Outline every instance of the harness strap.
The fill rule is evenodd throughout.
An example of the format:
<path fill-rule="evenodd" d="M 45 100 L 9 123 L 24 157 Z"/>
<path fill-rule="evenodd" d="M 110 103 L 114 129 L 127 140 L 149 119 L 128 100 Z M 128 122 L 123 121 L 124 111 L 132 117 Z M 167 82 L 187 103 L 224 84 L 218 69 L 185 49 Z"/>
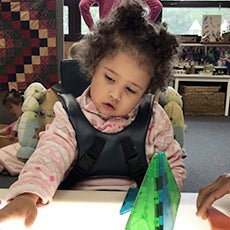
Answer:
<path fill-rule="evenodd" d="M 81 174 L 87 174 L 87 173 L 92 167 L 98 158 L 104 147 L 105 143 L 106 142 L 102 139 L 98 137 L 95 137 L 95 138 L 92 145 L 82 156 L 78 161 L 76 164 L 76 168 L 78 168 L 77 172 L 78 171 L 81 171 Z"/>
<path fill-rule="evenodd" d="M 102 139 L 96 136 L 90 148 L 84 153 L 80 159 L 78 159 L 74 165 L 74 166 L 70 171 L 66 179 L 60 184 L 59 188 L 62 189 L 70 188 L 75 182 L 80 180 L 86 176 L 97 160 L 104 147 L 105 143 L 106 142 Z"/>
<path fill-rule="evenodd" d="M 120 143 L 122 147 L 123 151 L 125 155 L 126 162 L 127 162 L 130 174 L 136 182 L 137 183 L 137 187 L 140 187 L 143 179 L 145 175 L 146 171 L 145 165 L 141 164 L 141 160 L 136 151 L 132 140 L 128 137 L 121 139 Z"/>
<path fill-rule="evenodd" d="M 60 189 L 65 189 L 71 187 L 73 184 L 87 176 L 90 170 L 96 162 L 100 155 L 106 143 L 106 140 L 96 135 L 91 145 L 88 149 L 84 151 L 84 153 L 81 157 L 77 159 L 75 163 L 69 172 L 68 176 L 65 179 L 59 186 Z M 120 140 L 120 145 L 123 150 L 125 159 L 128 165 L 128 170 L 131 176 L 136 182 L 138 187 L 140 187 L 146 171 L 146 165 L 143 164 L 141 159 L 136 150 L 135 151 L 135 146 L 131 138 L 126 136 Z M 76 122 L 76 117 L 78 117 L 78 111 L 79 107 L 73 95 L 69 93 L 67 93 L 59 87 L 55 86 L 57 88 L 53 87 L 57 92 L 60 101 L 62 102 L 63 106 L 67 113 L 70 121 L 76 133 L 77 127 Z M 147 97 L 151 100 L 152 105 L 152 97 Z M 148 108 L 152 108 L 147 106 L 146 109 L 149 110 Z"/>

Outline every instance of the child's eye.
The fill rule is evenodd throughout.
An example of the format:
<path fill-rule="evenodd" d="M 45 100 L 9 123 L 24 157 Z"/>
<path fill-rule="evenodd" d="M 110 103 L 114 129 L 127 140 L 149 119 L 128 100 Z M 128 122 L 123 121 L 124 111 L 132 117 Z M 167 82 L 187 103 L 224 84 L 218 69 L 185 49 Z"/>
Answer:
<path fill-rule="evenodd" d="M 127 89 L 130 93 L 135 94 L 137 92 L 135 91 L 129 87 L 127 87 Z"/>
<path fill-rule="evenodd" d="M 106 80 L 110 81 L 111 82 L 115 82 L 115 80 L 109 76 L 107 75 L 105 75 Z"/>

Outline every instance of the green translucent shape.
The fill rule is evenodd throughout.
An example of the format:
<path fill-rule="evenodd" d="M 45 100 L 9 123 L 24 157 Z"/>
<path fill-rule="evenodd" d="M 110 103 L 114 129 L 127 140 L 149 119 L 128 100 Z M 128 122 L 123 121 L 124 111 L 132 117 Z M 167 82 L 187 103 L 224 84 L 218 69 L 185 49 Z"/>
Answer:
<path fill-rule="evenodd" d="M 174 224 L 178 207 L 180 200 L 180 193 L 177 186 L 175 179 L 169 166 L 168 161 L 163 151 L 154 155 L 150 163 L 143 181 L 136 198 L 129 218 L 126 225 L 125 230 L 169 230 L 173 229 Z"/>

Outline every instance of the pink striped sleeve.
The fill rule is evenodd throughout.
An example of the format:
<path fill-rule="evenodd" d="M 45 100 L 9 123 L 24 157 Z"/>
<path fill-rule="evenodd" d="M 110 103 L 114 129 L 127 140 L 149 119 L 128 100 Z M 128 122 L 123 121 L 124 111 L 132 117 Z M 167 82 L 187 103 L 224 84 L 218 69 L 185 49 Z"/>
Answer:
<path fill-rule="evenodd" d="M 54 107 L 54 109 L 56 116 L 52 124 L 46 126 L 46 130 L 40 134 L 40 139 L 37 147 L 35 151 L 24 167 L 19 176 L 19 180 L 10 187 L 8 197 L 6 198 L 10 199 L 18 195 L 26 192 L 30 192 L 38 195 L 41 199 L 43 204 L 50 202 L 59 184 L 76 156 L 75 152 L 76 146 L 75 133 L 70 123 L 67 115 L 62 106 L 60 102 L 57 102 Z"/>
<path fill-rule="evenodd" d="M 156 102 L 153 108 L 153 114 L 152 118 L 147 135 L 147 153 L 149 160 L 153 154 L 161 151 L 165 152 L 169 162 L 169 164 L 175 177 L 177 183 L 180 190 L 182 189 L 186 176 L 186 172 L 182 157 L 182 150 L 178 142 L 174 139 L 173 128 L 170 120 L 168 116 L 162 107 Z"/>

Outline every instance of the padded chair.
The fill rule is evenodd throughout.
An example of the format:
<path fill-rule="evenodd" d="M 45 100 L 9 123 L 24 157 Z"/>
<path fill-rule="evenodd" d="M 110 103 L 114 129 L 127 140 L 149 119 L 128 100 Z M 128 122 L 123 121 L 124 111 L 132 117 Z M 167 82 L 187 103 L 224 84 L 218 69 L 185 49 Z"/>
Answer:
<path fill-rule="evenodd" d="M 68 92 L 74 95 L 74 97 L 79 97 L 89 84 L 90 83 L 85 73 L 84 73 L 80 70 L 79 61 L 75 59 L 62 59 L 60 63 L 60 78 L 62 87 Z"/>

